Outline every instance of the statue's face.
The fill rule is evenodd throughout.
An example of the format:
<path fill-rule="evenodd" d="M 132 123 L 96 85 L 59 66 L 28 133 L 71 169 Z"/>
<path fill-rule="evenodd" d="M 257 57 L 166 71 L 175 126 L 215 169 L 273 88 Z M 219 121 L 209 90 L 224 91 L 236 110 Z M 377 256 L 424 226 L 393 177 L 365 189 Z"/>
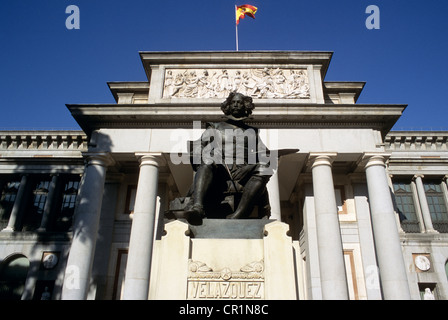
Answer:
<path fill-rule="evenodd" d="M 242 95 L 236 94 L 232 99 L 230 103 L 230 109 L 231 115 L 237 118 L 243 117 L 246 116 L 245 107 L 245 106 Z"/>

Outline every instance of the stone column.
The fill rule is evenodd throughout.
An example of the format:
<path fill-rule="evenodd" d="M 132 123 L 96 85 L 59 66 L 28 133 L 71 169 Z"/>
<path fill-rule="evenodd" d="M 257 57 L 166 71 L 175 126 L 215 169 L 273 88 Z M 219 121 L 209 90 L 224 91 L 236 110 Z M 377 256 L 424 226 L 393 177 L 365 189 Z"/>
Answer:
<path fill-rule="evenodd" d="M 49 185 L 49 189 L 42 216 L 40 227 L 36 231 L 43 232 L 47 231 L 48 221 L 49 223 L 52 208 L 56 199 L 55 199 L 59 177 L 56 173 L 55 175 L 52 175 L 52 177 L 51 181 Z"/>
<path fill-rule="evenodd" d="M 411 182 L 411 188 L 415 205 L 416 214 L 418 221 L 419 225 L 419 229 L 420 233 L 424 233 L 425 231 L 425 225 L 423 220 L 423 216 L 420 204 L 417 188 L 414 178 Z"/>
<path fill-rule="evenodd" d="M 281 221 L 281 211 L 280 196 L 279 189 L 278 172 L 278 168 L 271 177 L 266 186 L 268 191 L 269 201 L 271 209 L 271 215 L 270 219 L 274 219 L 280 221 Z"/>
<path fill-rule="evenodd" d="M 2 230 L 3 231 L 12 232 L 13 230 L 14 232 L 17 225 L 17 220 L 21 217 L 19 217 L 23 207 L 26 204 L 24 200 L 28 181 L 28 174 L 27 176 L 26 174 L 22 176 L 20 183 L 19 188 L 17 192 L 13 207 L 11 211 L 11 212 L 7 227 Z"/>
<path fill-rule="evenodd" d="M 396 221 L 399 233 L 404 233 L 404 230 L 403 230 L 401 225 L 400 216 L 397 214 L 395 214 Z M 392 180 L 393 176 L 392 174 L 388 174 L 387 177 L 388 184 L 390 189 L 393 190 L 394 190 L 393 182 Z M 394 205 L 394 213 L 396 208 L 395 205 L 394 203 Z"/>
<path fill-rule="evenodd" d="M 113 236 L 115 217 L 115 213 L 118 200 L 120 196 L 119 190 L 125 174 L 123 173 L 108 173 L 106 179 L 104 186 L 103 199 L 101 209 L 98 232 L 98 239 L 96 243 L 95 252 L 91 275 L 92 283 L 87 298 L 89 300 L 103 300 L 107 298 L 107 282 L 109 278 L 108 273 L 108 269 L 111 253 L 111 247 L 113 240 Z"/>
<path fill-rule="evenodd" d="M 407 279 L 407 275 L 398 231 L 390 189 L 387 180 L 385 165 L 385 156 L 378 154 L 370 155 L 366 154 L 364 158 L 368 161 L 365 167 L 371 215 L 372 226 L 376 251 L 377 259 L 379 267 L 383 298 L 387 300 L 407 300 L 411 298 Z"/>
<path fill-rule="evenodd" d="M 417 190 L 417 193 L 420 204 L 423 220 L 425 228 L 425 232 L 430 233 L 438 233 L 434 228 L 433 226 L 431 217 L 429 207 L 426 196 L 423 183 L 422 181 L 423 175 L 419 174 L 420 175 L 415 175 L 414 178 Z"/>
<path fill-rule="evenodd" d="M 317 234 L 319 263 L 322 293 L 323 300 L 340 300 L 349 299 L 345 266 L 341 236 L 331 167 L 333 159 L 337 154 L 329 154 L 311 154 L 312 164 L 313 191 L 314 197 Z"/>
<path fill-rule="evenodd" d="M 125 278 L 123 300 L 148 300 L 150 272 L 151 268 L 156 210 L 157 189 L 158 181 L 158 168 L 162 160 L 161 154 L 148 153 L 144 154 L 136 154 L 140 159 L 140 170 L 136 196 L 127 263 Z"/>
<path fill-rule="evenodd" d="M 444 196 L 447 203 L 448 203 L 448 188 L 447 184 L 448 180 L 448 175 L 445 175 L 442 180 L 442 181 L 441 185 Z"/>
<path fill-rule="evenodd" d="M 80 190 L 74 215 L 73 238 L 68 258 L 65 274 L 62 295 L 62 300 L 85 300 L 89 290 L 92 266 L 93 262 L 97 236 L 107 166 L 113 163 L 108 153 L 87 153 L 82 155 L 86 158 L 86 166 Z"/>

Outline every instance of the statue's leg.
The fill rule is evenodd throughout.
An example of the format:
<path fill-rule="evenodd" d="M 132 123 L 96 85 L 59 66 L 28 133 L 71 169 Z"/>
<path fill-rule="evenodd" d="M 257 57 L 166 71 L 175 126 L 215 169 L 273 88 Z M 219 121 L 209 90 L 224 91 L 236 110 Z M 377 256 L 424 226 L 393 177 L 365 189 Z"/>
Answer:
<path fill-rule="evenodd" d="M 245 185 L 243 191 L 239 204 L 236 210 L 233 214 L 227 216 L 228 219 L 238 219 L 248 217 L 252 211 L 257 199 L 261 194 L 264 190 L 268 179 L 267 180 L 265 176 L 253 175 Z"/>
<path fill-rule="evenodd" d="M 212 184 L 213 179 L 214 169 L 212 165 L 202 164 L 197 170 L 194 181 L 193 200 L 192 205 L 187 208 L 188 216 L 188 220 L 191 221 L 197 220 L 201 221 L 205 215 L 204 208 L 204 203 L 205 197 Z"/>
<path fill-rule="evenodd" d="M 213 165 L 202 164 L 198 169 L 195 175 L 194 182 L 194 187 L 193 194 L 194 204 L 203 206 L 205 197 L 212 184 L 213 180 L 214 170 Z"/>

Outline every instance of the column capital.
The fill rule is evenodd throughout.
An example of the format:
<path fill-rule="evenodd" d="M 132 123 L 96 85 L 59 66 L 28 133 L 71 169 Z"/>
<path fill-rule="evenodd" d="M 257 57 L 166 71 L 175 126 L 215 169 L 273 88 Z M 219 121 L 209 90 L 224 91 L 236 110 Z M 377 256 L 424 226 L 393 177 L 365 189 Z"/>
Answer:
<path fill-rule="evenodd" d="M 423 179 L 424 177 L 424 175 L 422 174 L 415 174 L 412 179 L 414 180 L 418 178 L 419 178 Z"/>
<path fill-rule="evenodd" d="M 111 153 L 105 152 L 83 152 L 82 154 L 86 161 L 86 165 L 97 165 L 101 166 L 106 167 L 113 165 L 115 161 L 110 154 Z"/>
<path fill-rule="evenodd" d="M 391 154 L 381 153 L 364 153 L 364 154 L 361 161 L 364 166 L 365 169 L 371 166 L 381 166 L 386 167 L 386 162 L 389 158 Z"/>
<path fill-rule="evenodd" d="M 336 152 L 311 152 L 309 155 L 309 159 L 308 161 L 311 166 L 311 168 L 313 168 L 317 166 L 322 165 L 332 166 L 332 164 L 337 154 Z"/>
<path fill-rule="evenodd" d="M 134 154 L 138 159 L 140 163 L 140 167 L 143 166 L 148 165 L 157 167 L 161 166 L 165 163 L 165 159 L 163 158 L 162 153 L 146 152 L 138 152 Z"/>

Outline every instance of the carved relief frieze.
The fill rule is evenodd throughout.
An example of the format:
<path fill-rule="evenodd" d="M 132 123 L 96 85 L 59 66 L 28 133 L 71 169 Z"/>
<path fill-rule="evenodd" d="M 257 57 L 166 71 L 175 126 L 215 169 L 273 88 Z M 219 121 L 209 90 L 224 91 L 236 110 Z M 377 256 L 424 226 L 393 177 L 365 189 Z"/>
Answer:
<path fill-rule="evenodd" d="M 261 99 L 306 99 L 310 98 L 310 87 L 307 69 L 260 68 L 246 69 L 218 69 L 214 68 L 206 69 L 181 69 L 167 68 L 165 71 L 163 98 L 226 98 L 231 91 L 236 91 L 254 98 Z"/>
<path fill-rule="evenodd" d="M 264 279 L 264 265 L 263 260 L 259 261 L 255 261 L 245 265 L 241 267 L 239 271 L 232 271 L 226 267 L 219 271 L 215 271 L 204 263 L 203 262 L 190 260 L 189 263 L 189 279 L 210 279 L 223 280 L 227 281 L 231 279 L 235 280 L 250 279 Z"/>

